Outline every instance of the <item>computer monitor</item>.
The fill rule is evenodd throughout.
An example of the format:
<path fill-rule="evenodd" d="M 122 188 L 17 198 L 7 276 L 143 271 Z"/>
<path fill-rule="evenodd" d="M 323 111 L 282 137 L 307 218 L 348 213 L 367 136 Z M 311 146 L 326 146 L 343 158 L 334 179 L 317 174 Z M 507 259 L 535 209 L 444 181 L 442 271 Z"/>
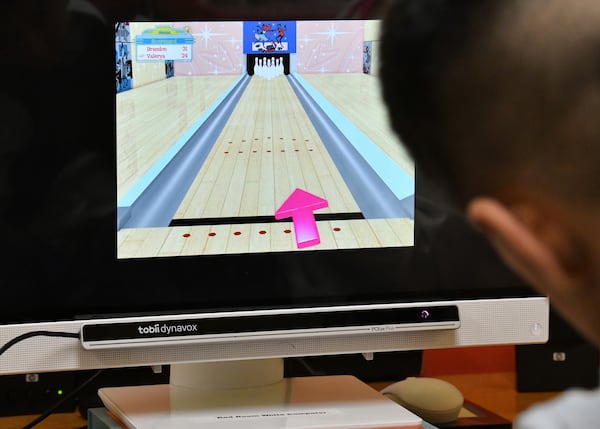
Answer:
<path fill-rule="evenodd" d="M 13 278 L 2 287 L 0 344 L 25 336 L 0 355 L 0 374 L 10 374 L 171 364 L 171 374 L 189 380 L 190 365 L 218 373 L 218 364 L 265 362 L 273 377 L 260 373 L 261 380 L 278 379 L 285 357 L 357 354 L 485 345 L 540 343 L 547 341 L 549 302 L 509 271 L 475 229 L 446 203 L 442 192 L 421 175 L 389 128 L 377 77 L 378 19 L 212 20 L 116 21 L 110 47 L 88 48 L 76 63 L 49 69 L 56 87 L 25 79 L 45 67 L 17 68 L 15 96 L 36 94 L 12 110 L 14 130 L 30 112 L 36 125 L 10 167 L 10 211 L 6 217 L 19 227 L 6 241 L 12 248 L 7 267 Z M 106 76 L 105 49 L 109 50 L 116 83 Z M 33 98 L 42 107 L 27 111 Z M 55 104 L 60 99 L 70 107 L 64 110 Z"/>

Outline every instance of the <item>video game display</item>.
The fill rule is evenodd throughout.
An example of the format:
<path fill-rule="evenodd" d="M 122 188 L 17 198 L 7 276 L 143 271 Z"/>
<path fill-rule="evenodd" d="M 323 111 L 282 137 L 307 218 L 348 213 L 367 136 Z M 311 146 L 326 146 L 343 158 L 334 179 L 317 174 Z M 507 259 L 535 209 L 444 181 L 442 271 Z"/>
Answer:
<path fill-rule="evenodd" d="M 373 20 L 297 21 L 123 22 L 115 24 L 116 80 L 117 207 L 117 255 L 119 259 L 156 257 L 398 247 L 414 246 L 414 165 L 390 129 L 376 74 L 379 21 Z"/>

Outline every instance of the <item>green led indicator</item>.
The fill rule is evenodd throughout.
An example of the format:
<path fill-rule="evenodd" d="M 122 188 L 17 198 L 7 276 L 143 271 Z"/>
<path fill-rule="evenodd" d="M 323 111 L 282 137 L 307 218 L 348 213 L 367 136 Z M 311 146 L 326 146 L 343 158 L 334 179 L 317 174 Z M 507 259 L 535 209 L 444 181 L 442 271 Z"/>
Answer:
<path fill-rule="evenodd" d="M 62 389 L 58 389 L 56 393 L 57 393 L 58 396 L 62 396 L 64 392 Z"/>

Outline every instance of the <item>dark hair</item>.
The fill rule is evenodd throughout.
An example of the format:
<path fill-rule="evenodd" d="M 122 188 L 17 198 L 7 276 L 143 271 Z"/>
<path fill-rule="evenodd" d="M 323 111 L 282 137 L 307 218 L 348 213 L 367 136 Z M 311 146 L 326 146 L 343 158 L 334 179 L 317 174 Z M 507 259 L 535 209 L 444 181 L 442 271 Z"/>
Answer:
<path fill-rule="evenodd" d="M 591 176 L 599 164 L 600 114 L 600 30 L 593 30 L 594 17 L 584 32 L 575 26 L 586 19 L 585 6 L 572 13 L 571 28 L 564 28 L 561 12 L 569 9 L 565 2 L 520 2 L 513 0 L 397 0 L 390 5 L 382 25 L 379 69 L 383 98 L 387 106 L 391 126 L 414 159 L 418 169 L 442 183 L 461 206 L 476 194 L 499 192 L 510 180 L 534 182 L 570 198 L 581 196 L 598 198 L 598 187 Z M 559 50 L 547 40 L 548 31 L 565 45 Z M 543 14 L 544 18 L 532 24 L 533 19 Z"/>
<path fill-rule="evenodd" d="M 463 200 L 459 190 L 457 172 L 444 141 L 447 137 L 445 104 L 443 98 L 445 76 L 451 63 L 465 51 L 471 38 L 475 37 L 481 26 L 485 26 L 486 17 L 495 4 L 503 0 L 467 0 L 463 1 L 441 0 L 399 0 L 392 3 L 383 21 L 381 37 L 380 74 L 383 98 L 387 106 L 392 129 L 396 132 L 422 172 L 435 179 L 443 181 L 454 197 Z"/>

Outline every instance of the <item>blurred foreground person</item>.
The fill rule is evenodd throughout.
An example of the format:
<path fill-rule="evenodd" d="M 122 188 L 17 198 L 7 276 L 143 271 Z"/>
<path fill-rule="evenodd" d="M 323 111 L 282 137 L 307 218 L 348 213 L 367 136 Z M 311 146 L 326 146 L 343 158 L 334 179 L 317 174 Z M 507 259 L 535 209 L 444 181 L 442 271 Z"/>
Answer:
<path fill-rule="evenodd" d="M 456 203 L 490 240 L 506 263 L 533 286 L 550 297 L 553 307 L 586 338 L 599 347 L 600 339 L 600 2 L 596 0 L 398 0 L 392 3 L 384 19 L 381 43 L 380 79 L 392 126 L 421 170 L 449 192 Z M 530 409 L 517 420 L 515 429 L 596 427 L 600 419 L 600 392 L 572 390 L 556 400 Z"/>

